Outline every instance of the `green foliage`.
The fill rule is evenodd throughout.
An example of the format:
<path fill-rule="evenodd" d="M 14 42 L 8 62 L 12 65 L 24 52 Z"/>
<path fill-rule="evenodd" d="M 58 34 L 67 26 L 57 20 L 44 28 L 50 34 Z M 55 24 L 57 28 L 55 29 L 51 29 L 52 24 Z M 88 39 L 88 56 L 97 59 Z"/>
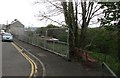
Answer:
<path fill-rule="evenodd" d="M 60 41 L 67 42 L 67 37 L 68 33 L 65 31 L 68 29 L 64 28 L 63 28 L 50 24 L 45 27 L 38 28 L 35 32 L 41 36 L 46 36 L 46 30 L 47 32 L 47 36 L 50 37 L 58 38 Z M 54 29 L 55 28 L 57 29 Z"/>
<path fill-rule="evenodd" d="M 117 32 L 115 31 L 109 31 L 104 28 L 99 29 L 97 28 L 92 28 L 94 29 L 89 29 L 87 33 L 88 33 L 87 38 L 87 43 L 85 44 L 89 44 L 92 38 L 93 40 L 93 41 L 90 47 L 86 48 L 89 50 L 101 53 L 107 54 L 111 54 L 116 55 L 117 53 L 117 47 L 118 49 L 117 44 Z"/>
<path fill-rule="evenodd" d="M 107 28 L 107 29 L 111 28 L 110 29 L 116 30 L 117 27 L 118 29 L 118 24 L 112 23 L 111 22 L 117 21 L 120 17 L 119 12 L 120 14 L 120 1 L 118 2 L 103 2 L 101 3 L 102 7 L 100 7 L 104 9 L 104 11 L 103 12 L 105 16 L 103 16 L 105 17 L 101 19 L 101 24 Z"/>
<path fill-rule="evenodd" d="M 53 30 L 55 29 L 51 30 L 49 30 L 49 34 L 51 34 L 51 36 L 60 40 L 60 41 L 67 42 L 67 38 L 68 34 L 66 31 L 66 27 L 64 30 L 64 28 L 62 29 Z M 53 33 L 50 33 L 51 32 Z"/>
<path fill-rule="evenodd" d="M 41 36 L 42 35 L 46 36 L 45 35 L 46 28 L 44 27 L 40 27 L 42 28 L 37 28 L 37 30 L 35 32 Z"/>
<path fill-rule="evenodd" d="M 105 29 L 107 28 L 100 28 L 102 29 L 96 28 L 90 28 L 92 29 L 88 29 L 87 34 L 87 43 L 85 44 L 89 44 L 92 38 L 93 40 L 92 45 L 86 49 L 88 49 L 88 50 L 93 52 L 92 55 L 92 57 L 100 61 L 100 62 L 104 62 L 103 61 L 107 63 L 107 66 L 108 64 L 110 68 L 118 75 L 120 74 L 120 69 L 119 71 L 120 67 L 120 63 L 119 60 L 117 56 L 118 56 L 118 48 L 119 48 L 117 44 L 118 44 L 118 37 L 117 33 L 118 35 L 117 31 L 110 31 Z"/>
<path fill-rule="evenodd" d="M 115 31 L 117 32 L 117 39 L 118 37 L 117 41 L 117 45 L 119 48 L 120 44 L 120 19 L 119 21 L 120 17 L 120 1 L 116 2 L 112 2 L 100 3 L 102 4 L 102 8 L 105 7 L 103 12 L 105 16 L 101 19 L 101 25 L 105 27 L 106 29 L 112 31 L 110 30 Z M 117 53 L 118 56 L 117 56 L 119 59 L 120 61 L 120 49 L 118 48 L 117 47 L 118 52 Z"/>
<path fill-rule="evenodd" d="M 46 28 L 60 28 L 60 27 L 50 24 L 45 27 Z"/>
<path fill-rule="evenodd" d="M 37 30 L 35 32 L 40 35 L 44 35 L 45 37 L 46 33 L 46 30 L 50 28 L 58 28 L 60 27 L 50 24 L 45 27 L 37 28 Z"/>
<path fill-rule="evenodd" d="M 120 67 L 120 63 L 118 59 L 114 56 L 110 55 L 107 54 L 106 56 L 106 54 L 94 52 L 93 54 L 92 52 L 92 57 L 96 59 L 101 62 L 105 61 L 104 62 L 117 74 L 117 76 L 120 76 L 120 69 L 119 71 Z"/>

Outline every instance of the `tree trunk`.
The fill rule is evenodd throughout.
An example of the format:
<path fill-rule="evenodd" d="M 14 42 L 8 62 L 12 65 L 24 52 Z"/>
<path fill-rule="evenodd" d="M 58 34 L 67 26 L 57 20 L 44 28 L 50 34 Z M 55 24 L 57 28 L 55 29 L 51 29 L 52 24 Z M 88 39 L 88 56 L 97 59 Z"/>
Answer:
<path fill-rule="evenodd" d="M 86 35 L 86 30 L 88 29 L 84 28 L 82 29 L 81 29 L 80 42 L 80 48 L 84 49 L 85 45 Z"/>
<path fill-rule="evenodd" d="M 74 57 L 74 49 L 75 45 L 74 40 L 75 36 L 74 35 L 74 25 L 73 27 L 74 23 L 73 20 L 74 22 L 74 15 L 73 4 L 74 3 L 70 2 L 68 4 L 68 20 L 69 34 L 69 55 L 70 59 L 73 59 Z"/>
<path fill-rule="evenodd" d="M 86 20 L 85 15 L 86 17 L 86 11 L 85 2 L 81 2 L 82 12 L 82 21 L 83 19 L 81 28 L 80 41 L 80 48 L 82 48 L 83 50 L 84 46 L 85 37 L 86 27 Z"/>
<path fill-rule="evenodd" d="M 75 41 L 75 47 L 79 47 L 78 38 L 79 34 L 78 36 L 78 14 L 77 16 L 78 12 L 77 8 L 78 10 L 77 5 L 78 4 L 75 4 L 75 11 L 76 11 L 75 15 L 75 19 L 74 23 L 75 21 L 74 29 Z"/>
<path fill-rule="evenodd" d="M 71 60 L 74 56 L 74 51 L 73 51 L 75 46 L 74 45 L 74 39 L 73 26 L 73 19 L 72 14 L 73 16 L 72 11 L 73 11 L 72 6 L 73 6 L 72 2 L 69 2 L 67 5 L 67 2 L 62 2 L 62 4 L 64 12 L 65 21 L 69 29 L 69 57 Z"/>

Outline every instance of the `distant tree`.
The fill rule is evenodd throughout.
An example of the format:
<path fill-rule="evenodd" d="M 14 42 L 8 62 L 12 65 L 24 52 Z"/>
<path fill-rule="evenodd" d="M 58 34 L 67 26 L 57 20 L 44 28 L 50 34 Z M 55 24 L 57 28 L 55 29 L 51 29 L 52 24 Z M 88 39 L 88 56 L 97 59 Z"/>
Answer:
<path fill-rule="evenodd" d="M 35 30 L 36 34 L 38 34 L 39 36 L 43 35 L 42 28 L 38 28 Z"/>
<path fill-rule="evenodd" d="M 45 28 L 59 28 L 59 27 L 52 24 L 48 24 Z"/>
<path fill-rule="evenodd" d="M 103 5 L 102 6 L 101 8 L 104 8 L 103 14 L 104 12 L 104 18 L 101 19 L 101 24 L 107 29 L 111 31 L 117 31 L 118 37 L 118 57 L 120 60 L 120 47 L 119 49 L 120 43 L 120 23 L 119 25 L 120 19 L 120 1 L 116 2 L 109 2 L 103 3 L 104 2 L 99 3 Z"/>
<path fill-rule="evenodd" d="M 49 31 L 48 36 L 51 36 L 52 35 L 54 30 L 50 30 L 48 29 L 55 28 L 61 28 L 52 24 L 49 24 L 45 27 L 41 27 L 36 29 L 38 30 L 34 31 L 40 35 L 44 35 L 45 36 L 46 35 L 46 31 L 49 30 L 48 33 Z"/>

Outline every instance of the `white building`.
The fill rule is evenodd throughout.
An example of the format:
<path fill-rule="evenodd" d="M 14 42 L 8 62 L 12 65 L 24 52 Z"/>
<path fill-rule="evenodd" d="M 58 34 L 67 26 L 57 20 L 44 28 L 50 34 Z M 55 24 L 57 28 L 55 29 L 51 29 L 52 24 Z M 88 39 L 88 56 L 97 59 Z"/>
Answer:
<path fill-rule="evenodd" d="M 20 22 L 17 20 L 13 20 L 15 21 L 12 21 L 11 25 L 10 23 L 9 32 L 10 32 L 14 35 L 18 36 L 19 35 L 24 35 L 24 25 Z"/>

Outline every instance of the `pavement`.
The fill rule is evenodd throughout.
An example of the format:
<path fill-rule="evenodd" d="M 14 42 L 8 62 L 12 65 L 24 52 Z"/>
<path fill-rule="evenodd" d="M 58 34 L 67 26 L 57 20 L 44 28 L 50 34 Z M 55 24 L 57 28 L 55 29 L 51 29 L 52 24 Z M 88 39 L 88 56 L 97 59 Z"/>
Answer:
<path fill-rule="evenodd" d="M 75 61 L 72 61 L 70 62 L 59 56 L 48 51 L 44 50 L 40 48 L 29 44 L 18 40 L 16 39 L 13 40 L 16 42 L 31 53 L 37 57 L 43 64 L 45 68 L 45 76 L 101 76 L 102 74 L 101 69 L 101 65 L 89 66 L 87 66 L 83 63 Z"/>

